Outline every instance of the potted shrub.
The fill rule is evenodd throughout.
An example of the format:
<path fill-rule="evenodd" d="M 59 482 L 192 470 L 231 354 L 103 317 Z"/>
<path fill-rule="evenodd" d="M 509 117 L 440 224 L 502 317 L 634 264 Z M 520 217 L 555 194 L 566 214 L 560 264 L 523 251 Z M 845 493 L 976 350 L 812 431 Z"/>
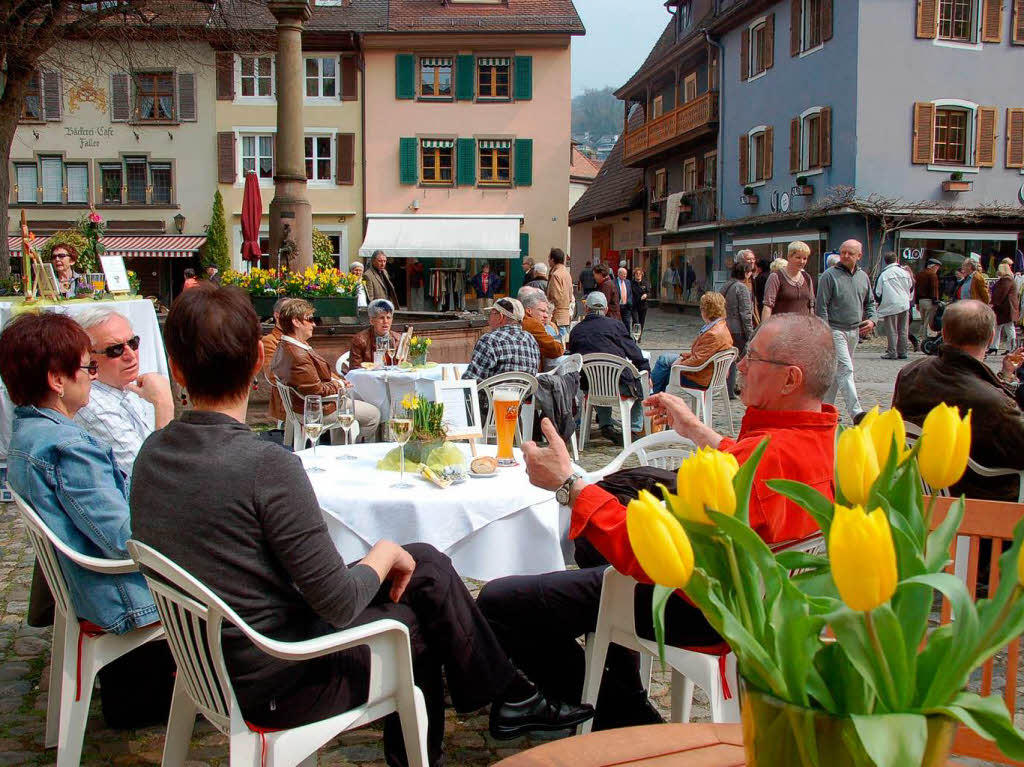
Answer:
<path fill-rule="evenodd" d="M 741 204 L 756 205 L 758 202 L 758 197 L 754 191 L 754 187 L 748 185 L 744 187 L 743 194 L 741 197 Z"/>
<path fill-rule="evenodd" d="M 959 171 L 955 171 L 950 174 L 950 179 L 943 182 L 942 188 L 944 192 L 951 192 L 955 193 L 971 191 L 973 186 L 973 182 L 965 180 L 963 172 Z"/>
<path fill-rule="evenodd" d="M 792 196 L 809 196 L 813 194 L 813 186 L 809 184 L 807 176 L 799 176 L 796 178 L 795 185 L 791 190 Z"/>

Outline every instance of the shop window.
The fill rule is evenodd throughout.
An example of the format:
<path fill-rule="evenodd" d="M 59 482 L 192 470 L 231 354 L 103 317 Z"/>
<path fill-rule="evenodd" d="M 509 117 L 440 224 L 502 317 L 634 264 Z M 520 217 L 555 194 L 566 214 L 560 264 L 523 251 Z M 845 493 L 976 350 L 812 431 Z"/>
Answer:
<path fill-rule="evenodd" d="M 305 169 L 307 181 L 315 181 L 332 182 L 334 177 L 332 172 L 333 160 L 333 144 L 331 136 L 326 135 L 304 137 L 305 159 Z"/>
<path fill-rule="evenodd" d="M 489 100 L 510 100 L 510 76 L 511 64 L 509 58 L 478 58 L 477 63 L 477 89 L 479 98 Z"/>
<path fill-rule="evenodd" d="M 427 184 L 450 185 L 453 181 L 453 162 L 454 140 L 428 140 L 421 140 L 420 173 L 420 183 Z"/>
<path fill-rule="evenodd" d="M 511 141 L 505 140 L 480 140 L 479 145 L 479 184 L 507 185 L 511 183 Z"/>
<path fill-rule="evenodd" d="M 122 164 L 101 164 L 100 168 L 101 180 L 101 199 L 104 204 L 120 204 L 122 200 L 123 172 Z"/>
<path fill-rule="evenodd" d="M 247 173 L 254 172 L 260 180 L 269 180 L 273 178 L 274 164 L 274 136 L 270 134 L 242 135 L 241 144 L 242 179 Z"/>
<path fill-rule="evenodd" d="M 426 99 L 452 99 L 452 57 L 420 57 L 420 97 Z"/>
<path fill-rule="evenodd" d="M 133 73 L 135 91 L 136 119 L 142 122 L 153 121 L 173 121 L 175 117 L 174 107 L 175 95 L 173 74 L 169 72 Z"/>
<path fill-rule="evenodd" d="M 970 126 L 970 113 L 967 109 L 944 108 L 936 110 L 935 115 L 934 148 L 934 162 L 940 164 L 963 165 L 968 164 L 968 137 Z"/>
<path fill-rule="evenodd" d="M 268 98 L 274 96 L 274 57 L 269 55 L 261 56 L 240 56 L 240 92 L 242 97 L 248 98 L 252 97 L 256 98 L 261 97 Z"/>
<path fill-rule="evenodd" d="M 306 57 L 305 62 L 305 96 L 311 98 L 337 98 L 338 94 L 337 82 L 338 74 L 338 62 L 337 57 L 331 56 L 329 57 Z"/>

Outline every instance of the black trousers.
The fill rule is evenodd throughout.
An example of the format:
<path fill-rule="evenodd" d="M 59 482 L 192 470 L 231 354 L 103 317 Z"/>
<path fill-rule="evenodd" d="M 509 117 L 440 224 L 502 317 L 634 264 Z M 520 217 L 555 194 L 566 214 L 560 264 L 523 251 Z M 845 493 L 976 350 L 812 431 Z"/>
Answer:
<path fill-rule="evenodd" d="M 641 325 L 641 329 L 645 327 L 648 306 L 646 302 L 645 302 L 636 307 L 634 312 L 635 316 L 635 321 Z"/>
<path fill-rule="evenodd" d="M 349 626 L 355 626 L 386 618 L 398 620 L 409 628 L 415 680 L 424 694 L 428 717 L 428 750 L 431 765 L 443 765 L 444 707 L 444 680 L 446 676 L 453 705 L 460 712 L 473 711 L 502 698 L 516 671 L 448 558 L 428 544 L 417 543 L 404 546 L 417 563 L 411 580 L 398 604 L 391 602 L 388 593 L 391 584 L 385 583 L 367 608 Z M 364 703 L 368 695 L 369 651 L 363 646 L 297 665 L 304 678 L 287 692 L 253 706 L 242 706 L 247 718 L 260 726 L 286 728 L 324 719 Z M 384 744 L 387 763 L 393 767 L 406 765 L 405 746 L 397 713 L 384 719 Z M 337 630 L 324 623 L 325 634 Z"/>
<path fill-rule="evenodd" d="M 632 325 L 634 318 L 633 310 L 631 305 L 620 305 L 620 312 L 621 320 L 625 326 L 627 333 L 631 333 Z"/>
<path fill-rule="evenodd" d="M 596 629 L 602 582 L 605 565 L 534 576 L 512 576 L 488 582 L 476 601 L 511 659 L 550 698 L 576 703 L 581 700 L 585 668 L 585 653 L 577 638 Z M 638 654 L 613 644 L 609 649 L 598 700 L 595 726 L 602 729 L 633 724 L 642 719 L 646 704 L 646 694 L 640 679 Z M 714 645 L 721 640 L 700 611 L 677 596 L 672 596 L 666 610 L 666 637 L 671 644 L 694 646 Z M 642 638 L 654 639 L 651 605 L 652 587 L 641 584 L 636 590 L 634 607 L 637 632 Z"/>

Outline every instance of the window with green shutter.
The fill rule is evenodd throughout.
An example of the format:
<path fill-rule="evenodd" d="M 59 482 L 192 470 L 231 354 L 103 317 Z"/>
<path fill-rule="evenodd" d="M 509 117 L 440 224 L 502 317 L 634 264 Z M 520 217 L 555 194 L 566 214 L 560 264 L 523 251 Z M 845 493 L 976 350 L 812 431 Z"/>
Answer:
<path fill-rule="evenodd" d="M 466 55 L 458 55 L 456 58 L 456 96 L 457 100 L 466 100 L 470 101 L 474 99 L 474 81 L 475 57 L 471 54 Z"/>
<path fill-rule="evenodd" d="M 418 182 L 417 161 L 417 138 L 403 138 L 400 141 L 399 157 L 400 163 L 400 183 L 407 185 L 414 185 Z"/>
<path fill-rule="evenodd" d="M 528 186 L 532 185 L 532 153 L 533 143 L 532 139 L 516 139 L 514 149 L 514 181 L 517 186 Z"/>
<path fill-rule="evenodd" d="M 514 63 L 514 75 L 515 83 L 514 96 L 516 100 L 532 100 L 532 56 L 516 56 Z"/>
<path fill-rule="evenodd" d="M 414 98 L 415 94 L 415 58 L 413 54 L 396 54 L 395 59 L 395 67 L 396 99 L 403 99 L 410 100 Z"/>
<path fill-rule="evenodd" d="M 476 182 L 476 161 L 475 163 L 476 144 L 475 140 L 471 138 L 459 138 L 457 141 L 457 183 L 461 186 L 473 186 Z"/>

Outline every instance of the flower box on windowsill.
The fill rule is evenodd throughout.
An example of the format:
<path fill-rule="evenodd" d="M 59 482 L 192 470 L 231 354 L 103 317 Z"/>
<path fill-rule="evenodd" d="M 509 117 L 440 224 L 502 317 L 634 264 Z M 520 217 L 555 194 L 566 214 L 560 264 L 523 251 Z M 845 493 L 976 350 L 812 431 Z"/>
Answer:
<path fill-rule="evenodd" d="M 759 199 L 756 194 L 742 194 L 740 197 L 741 204 L 748 205 L 754 205 L 758 204 Z"/>
<path fill-rule="evenodd" d="M 797 185 L 792 187 L 791 192 L 791 196 L 812 196 L 814 191 L 813 185 L 807 184 L 803 185 Z"/>
<path fill-rule="evenodd" d="M 943 192 L 958 193 L 972 191 L 973 185 L 973 181 L 955 180 L 947 180 L 942 183 L 942 188 Z"/>

